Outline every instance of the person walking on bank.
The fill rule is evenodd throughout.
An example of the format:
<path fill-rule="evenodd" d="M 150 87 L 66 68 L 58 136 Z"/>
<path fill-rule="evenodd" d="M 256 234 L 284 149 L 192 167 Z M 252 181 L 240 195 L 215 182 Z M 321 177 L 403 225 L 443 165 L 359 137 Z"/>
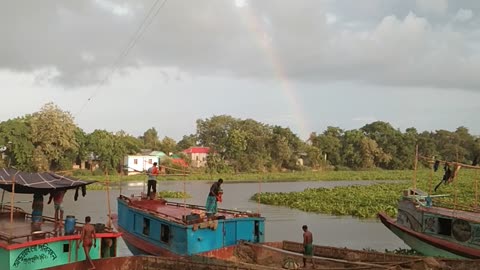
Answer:
<path fill-rule="evenodd" d="M 152 167 L 150 167 L 147 171 L 148 176 L 147 189 L 147 197 L 151 198 L 149 199 L 153 199 L 156 197 L 157 175 L 159 174 L 159 170 L 157 166 L 157 162 L 154 162 Z"/>
<path fill-rule="evenodd" d="M 303 235 L 303 244 L 304 248 L 303 259 L 303 268 L 306 268 L 306 262 L 307 258 L 310 258 L 312 263 L 313 268 L 315 268 L 315 265 L 313 257 L 313 237 L 312 233 L 308 230 L 308 226 L 303 224 L 302 228 L 304 232 Z"/>
<path fill-rule="evenodd" d="M 207 198 L 206 205 L 206 212 L 215 215 L 217 212 L 217 199 L 221 190 L 221 184 L 223 183 L 223 179 L 219 179 L 217 182 L 213 183 L 211 187 Z"/>

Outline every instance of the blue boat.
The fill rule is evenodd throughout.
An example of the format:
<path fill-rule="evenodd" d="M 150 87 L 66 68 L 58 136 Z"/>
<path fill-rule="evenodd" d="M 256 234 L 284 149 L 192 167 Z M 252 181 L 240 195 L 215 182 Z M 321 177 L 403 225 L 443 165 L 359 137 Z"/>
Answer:
<path fill-rule="evenodd" d="M 149 255 L 179 257 L 197 255 L 205 255 L 210 257 L 223 258 L 231 256 L 234 248 L 240 242 L 263 243 L 265 231 L 265 218 L 256 213 L 243 212 L 224 209 L 219 209 L 217 214 L 213 216 L 207 216 L 203 206 L 180 203 L 168 202 L 162 199 L 148 199 L 140 197 L 127 197 L 121 194 L 118 198 L 118 210 L 117 227 L 131 252 L 135 255 L 145 254 Z"/>

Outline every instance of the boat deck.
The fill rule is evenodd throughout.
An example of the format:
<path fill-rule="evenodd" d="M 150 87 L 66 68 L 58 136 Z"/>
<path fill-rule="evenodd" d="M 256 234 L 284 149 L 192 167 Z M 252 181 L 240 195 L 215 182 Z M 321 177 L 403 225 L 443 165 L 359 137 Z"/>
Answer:
<path fill-rule="evenodd" d="M 3 212 L 0 216 L 0 244 L 7 245 L 25 243 L 34 240 L 63 236 L 65 234 L 62 226 L 45 217 L 43 223 L 32 223 L 27 214 L 16 212 L 12 221 L 10 221 L 10 215 L 5 215 Z"/>
<path fill-rule="evenodd" d="M 194 220 L 185 220 L 185 217 L 193 214 L 197 214 L 201 217 L 206 215 L 205 208 L 197 205 L 194 205 L 179 203 L 168 202 L 162 199 L 153 199 L 155 200 L 136 198 L 138 199 L 131 200 L 124 196 L 119 197 L 127 201 L 130 206 L 147 212 L 152 215 L 163 217 L 175 222 L 186 224 L 198 223 Z M 259 215 L 254 213 L 249 213 L 224 209 L 218 209 L 217 215 L 209 217 L 207 219 L 230 219 L 246 217 L 259 217 Z M 203 218 L 199 218 L 198 222 L 201 222 Z"/>
<path fill-rule="evenodd" d="M 7 211 L 7 209 L 0 210 L 0 247 L 4 247 L 10 245 L 21 244 L 36 240 L 52 238 L 75 239 L 80 237 L 81 230 L 84 224 L 81 222 L 76 221 L 74 233 L 70 235 L 65 234 L 64 225 L 56 223 L 53 217 L 43 216 L 41 223 L 32 223 L 31 214 L 24 212 L 21 208 L 16 208 L 13 212 L 13 219 L 11 219 L 11 213 Z M 120 237 L 119 233 L 111 229 L 106 227 L 102 224 L 93 224 L 97 231 L 96 236 L 100 238 L 105 237 Z"/>

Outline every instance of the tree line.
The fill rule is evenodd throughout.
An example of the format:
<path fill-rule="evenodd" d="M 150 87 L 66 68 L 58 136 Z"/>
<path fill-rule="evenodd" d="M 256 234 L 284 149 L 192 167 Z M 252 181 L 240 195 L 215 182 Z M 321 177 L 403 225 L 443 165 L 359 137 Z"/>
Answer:
<path fill-rule="evenodd" d="M 394 128 L 387 122 L 377 121 L 366 125 L 358 129 L 344 130 L 338 127 L 329 127 L 321 133 L 312 132 L 306 141 L 301 140 L 290 128 L 266 124 L 250 119 L 240 119 L 225 115 L 196 120 L 197 129 L 195 134 L 186 135 L 178 142 L 169 137 L 159 138 L 157 130 L 152 127 L 145 131 L 142 136 L 135 137 L 123 131 L 113 132 L 98 129 L 88 134 L 75 124 L 72 115 L 51 102 L 43 106 L 39 112 L 0 122 L 0 146 L 4 146 L 0 167 L 14 167 L 26 171 L 70 170 L 73 164 L 91 160 L 99 161 L 100 169 L 114 171 L 119 169 L 126 155 L 138 153 L 142 149 L 158 150 L 167 153 L 178 153 L 192 146 L 205 146 L 211 149 L 205 170 L 209 172 L 256 172 L 290 170 L 323 169 L 412 169 L 416 144 L 421 154 L 447 160 L 476 164 L 480 161 L 480 138 L 471 134 L 466 127 L 459 127 L 454 131 L 440 130 L 419 132 L 413 127 L 403 131 Z M 188 162 L 187 156 L 181 156 Z"/>

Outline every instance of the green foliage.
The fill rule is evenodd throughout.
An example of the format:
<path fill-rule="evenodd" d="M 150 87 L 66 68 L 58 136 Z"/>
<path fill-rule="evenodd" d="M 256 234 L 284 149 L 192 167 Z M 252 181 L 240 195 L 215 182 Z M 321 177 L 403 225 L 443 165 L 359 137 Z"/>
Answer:
<path fill-rule="evenodd" d="M 395 170 L 412 169 L 416 143 L 418 144 L 420 155 L 470 164 L 478 164 L 480 160 L 480 138 L 470 134 L 468 128 L 460 127 L 453 131 L 441 130 L 419 133 L 415 128 L 408 128 L 404 132 L 394 128 L 387 122 L 377 121 L 366 125 L 359 129 L 343 130 L 337 127 L 329 127 L 322 133 L 312 133 L 307 141 L 303 141 L 289 128 L 265 124 L 251 119 L 239 119 L 226 115 L 214 116 L 210 118 L 197 120 L 197 132 L 183 137 L 177 144 L 171 137 L 164 137 L 160 142 L 157 130 L 153 127 L 146 130 L 142 136 L 137 138 L 122 131 L 116 132 L 97 130 L 88 134 L 75 125 L 69 112 L 63 111 L 52 103 L 48 103 L 38 112 L 0 123 L 0 146 L 8 146 L 0 162 L 0 166 L 13 166 L 19 169 L 28 171 L 55 170 L 69 170 L 74 163 L 81 164 L 92 159 L 99 163 L 102 171 L 106 170 L 112 173 L 120 170 L 125 155 L 139 153 L 141 149 L 161 150 L 167 154 L 176 152 L 198 145 L 210 147 L 211 153 L 207 158 L 206 173 L 236 174 L 254 176 L 258 173 L 272 172 L 274 174 L 260 174 L 261 178 L 285 179 L 283 175 L 279 176 L 274 173 L 288 171 L 302 172 L 293 178 L 316 179 L 318 175 L 312 174 L 308 170 L 376 170 L 380 169 Z M 303 159 L 303 166 L 298 162 Z M 420 166 L 428 165 L 421 162 Z"/>
<path fill-rule="evenodd" d="M 160 150 L 161 143 L 160 143 L 157 130 L 153 127 L 144 132 L 144 136 L 140 138 L 142 139 L 144 144 L 143 145 L 144 148 L 154 150 Z"/>
<path fill-rule="evenodd" d="M 159 149 L 168 155 L 170 154 L 168 153 L 175 153 L 175 152 L 177 145 L 176 141 L 175 140 L 171 138 L 166 136 L 160 143 L 160 147 Z"/>
<path fill-rule="evenodd" d="M 182 139 L 177 143 L 176 148 L 177 152 L 180 152 L 184 150 L 197 145 L 197 138 L 196 134 L 191 134 L 189 135 L 184 135 Z"/>
<path fill-rule="evenodd" d="M 40 111 L 33 114 L 30 121 L 31 127 L 31 140 L 35 147 L 33 163 L 37 171 L 45 171 L 59 169 L 59 161 L 70 151 L 78 151 L 78 146 L 75 135 L 77 128 L 70 113 L 62 110 L 59 107 L 52 103 L 47 103 L 42 107 Z M 73 160 L 70 160 L 70 164 L 73 164 Z M 61 162 L 67 162 L 65 159 Z"/>
<path fill-rule="evenodd" d="M 327 188 L 307 189 L 301 192 L 279 193 L 269 193 L 255 194 L 251 199 L 257 201 L 260 195 L 260 202 L 266 204 L 286 206 L 309 212 L 315 212 L 336 215 L 347 215 L 362 218 L 375 218 L 379 212 L 384 212 L 393 218 L 397 213 L 397 204 L 403 190 L 411 187 L 412 182 L 397 183 L 378 184 L 366 186 L 358 186 L 336 187 L 331 189 Z M 472 207 L 475 196 L 474 179 L 480 180 L 480 175 L 473 171 L 466 170 L 461 173 L 455 184 L 443 185 L 434 194 L 450 194 L 450 197 L 438 198 L 434 198 L 434 204 L 440 204 L 452 207 L 456 203 L 460 206 Z M 432 189 L 442 177 L 443 171 L 438 171 L 432 180 L 427 180 L 419 181 L 417 187 L 427 192 Z M 419 173 L 419 179 L 429 179 L 429 171 L 426 170 Z"/>
<path fill-rule="evenodd" d="M 185 198 L 191 198 L 191 195 L 187 193 L 176 191 L 163 190 L 163 191 L 158 192 L 158 197 L 163 198 L 176 198 L 180 199 Z"/>

